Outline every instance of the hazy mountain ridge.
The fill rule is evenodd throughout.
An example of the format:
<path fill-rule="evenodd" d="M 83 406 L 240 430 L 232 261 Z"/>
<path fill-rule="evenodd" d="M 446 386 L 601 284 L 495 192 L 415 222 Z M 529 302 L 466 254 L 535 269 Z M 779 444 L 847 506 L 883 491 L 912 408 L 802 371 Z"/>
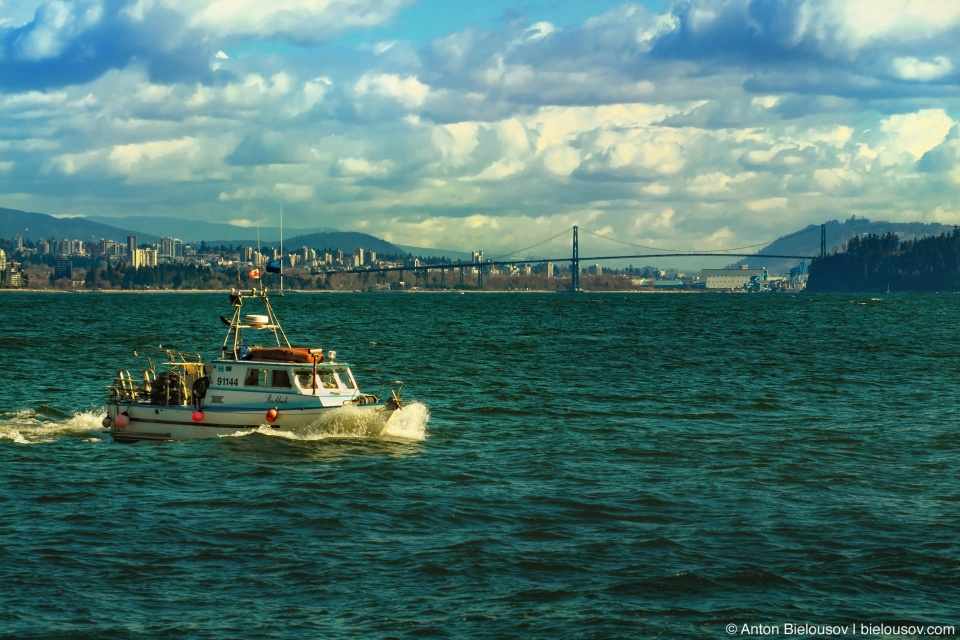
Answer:
<path fill-rule="evenodd" d="M 319 251 L 326 249 L 338 249 L 347 253 L 352 253 L 358 248 L 362 248 L 367 251 L 373 251 L 380 255 L 389 254 L 405 254 L 406 252 L 386 241 L 366 233 L 345 231 L 317 232 L 283 239 L 283 244 L 285 251 L 292 252 L 303 246 Z M 221 244 L 233 245 L 240 244 L 257 247 L 257 240 L 248 240 L 239 242 L 206 241 L 208 245 L 217 246 Z M 266 246 L 279 247 L 279 241 L 265 242 L 261 239 L 260 246 Z"/>
<path fill-rule="evenodd" d="M 211 239 L 220 239 L 217 243 L 234 244 L 257 237 L 257 227 L 243 227 L 226 223 L 217 223 L 173 217 L 155 216 L 127 216 L 116 218 L 111 218 L 100 216 L 90 216 L 86 219 L 104 224 L 134 229 L 141 233 L 179 238 L 185 243 L 205 241 L 210 245 Z M 280 242 L 282 228 L 274 226 L 260 226 L 259 233 L 261 243 L 271 243 Z M 305 229 L 288 227 L 282 230 L 285 237 L 323 232 L 339 232 L 334 228 L 319 228 Z"/>
<path fill-rule="evenodd" d="M 47 214 L 0 208 L 0 238 L 11 240 L 15 235 L 19 235 L 32 242 L 45 238 L 80 240 L 86 242 L 103 238 L 125 244 L 128 235 L 138 235 L 138 242 L 159 242 L 160 236 L 144 235 L 132 230 L 120 228 L 81 217 L 58 218 Z"/>
<path fill-rule="evenodd" d="M 143 216 L 117 218 L 91 217 L 56 217 L 48 214 L 0 208 L 0 239 L 12 240 L 15 235 L 21 235 L 26 240 L 35 242 L 42 238 L 66 239 L 87 241 L 104 239 L 125 243 L 128 235 L 136 235 L 138 243 L 159 243 L 161 236 L 148 233 L 150 229 L 163 228 L 162 236 L 178 237 L 186 243 L 206 242 L 209 246 L 258 246 L 257 230 L 225 224 L 161 217 L 153 219 Z M 365 233 L 333 230 L 320 231 L 310 230 L 283 240 L 284 247 L 291 251 L 303 246 L 315 249 L 338 249 L 350 254 L 358 248 L 383 254 L 403 254 L 407 252 L 381 239 Z M 279 228 L 260 229 L 260 246 L 279 246 L 280 235 Z M 230 231 L 225 240 L 214 237 L 183 237 L 182 231 L 196 230 L 225 231 Z M 136 223 L 138 227 L 120 228 L 99 222 L 99 220 L 115 220 L 122 223 Z"/>

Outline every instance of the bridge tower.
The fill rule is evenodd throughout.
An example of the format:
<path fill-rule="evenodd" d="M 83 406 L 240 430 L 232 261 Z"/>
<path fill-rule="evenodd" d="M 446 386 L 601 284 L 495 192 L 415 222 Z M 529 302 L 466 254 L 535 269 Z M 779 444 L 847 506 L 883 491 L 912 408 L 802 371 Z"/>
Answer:
<path fill-rule="evenodd" d="M 826 224 L 821 224 L 821 244 L 820 257 L 825 259 L 826 255 Z"/>
<path fill-rule="evenodd" d="M 571 291 L 576 292 L 580 292 L 580 271 L 579 256 L 578 233 L 578 226 L 574 225 L 573 228 L 573 242 L 572 251 L 573 251 L 571 268 L 572 272 L 572 276 Z"/>

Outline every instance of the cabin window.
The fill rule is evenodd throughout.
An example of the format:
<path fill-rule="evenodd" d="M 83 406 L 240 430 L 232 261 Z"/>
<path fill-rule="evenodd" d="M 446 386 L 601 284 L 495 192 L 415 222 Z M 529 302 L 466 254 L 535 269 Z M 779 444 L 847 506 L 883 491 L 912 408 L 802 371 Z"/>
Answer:
<path fill-rule="evenodd" d="M 272 375 L 271 386 L 277 388 L 290 388 L 291 386 L 289 375 L 286 370 L 273 370 Z"/>
<path fill-rule="evenodd" d="M 285 388 L 291 387 L 289 375 L 286 370 L 249 369 L 246 376 L 245 383 L 246 386 Z"/>
<path fill-rule="evenodd" d="M 337 375 L 343 388 L 350 390 L 354 390 L 356 388 L 354 383 L 350 375 L 345 371 L 340 371 Z"/>
<path fill-rule="evenodd" d="M 321 386 L 326 389 L 337 389 L 338 385 L 336 380 L 333 374 L 328 372 L 324 372 L 319 375 Z"/>
<path fill-rule="evenodd" d="M 307 390 L 308 389 L 312 390 L 314 387 L 313 371 L 303 370 L 296 370 L 296 376 L 297 382 L 301 389 Z"/>

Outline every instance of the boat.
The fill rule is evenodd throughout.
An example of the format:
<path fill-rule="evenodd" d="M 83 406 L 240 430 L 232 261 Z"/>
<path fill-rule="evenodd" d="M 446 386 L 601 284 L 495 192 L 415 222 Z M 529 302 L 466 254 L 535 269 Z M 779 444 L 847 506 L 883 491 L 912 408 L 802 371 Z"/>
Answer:
<path fill-rule="evenodd" d="M 376 394 L 361 393 L 349 363 L 338 361 L 335 351 L 311 347 L 294 347 L 289 342 L 271 306 L 266 289 L 261 286 L 248 290 L 231 289 L 229 300 L 233 308 L 232 318 L 219 317 L 228 326 L 219 357 L 206 363 L 201 355 L 161 349 L 161 362 L 156 362 L 146 353 L 147 365 L 140 376 L 132 376 L 129 370 L 121 370 L 107 389 L 107 414 L 102 423 L 115 442 L 172 441 L 240 435 L 265 428 L 292 432 L 320 424 L 340 412 L 362 424 L 363 435 L 379 437 L 402 410 L 402 381 L 383 382 Z M 263 313 L 246 313 L 245 302 L 262 302 Z M 268 344 L 259 344 L 261 335 Z"/>

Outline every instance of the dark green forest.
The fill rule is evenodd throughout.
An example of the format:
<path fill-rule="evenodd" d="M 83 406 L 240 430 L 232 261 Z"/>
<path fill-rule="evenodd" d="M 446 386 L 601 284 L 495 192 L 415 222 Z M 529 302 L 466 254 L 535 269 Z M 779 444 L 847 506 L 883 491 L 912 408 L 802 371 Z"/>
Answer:
<path fill-rule="evenodd" d="M 879 235 L 874 234 L 851 238 L 843 251 L 813 261 L 809 269 L 808 290 L 820 292 L 948 291 L 960 291 L 960 230 L 956 226 L 952 232 L 911 240 L 902 240 L 894 233 Z"/>

